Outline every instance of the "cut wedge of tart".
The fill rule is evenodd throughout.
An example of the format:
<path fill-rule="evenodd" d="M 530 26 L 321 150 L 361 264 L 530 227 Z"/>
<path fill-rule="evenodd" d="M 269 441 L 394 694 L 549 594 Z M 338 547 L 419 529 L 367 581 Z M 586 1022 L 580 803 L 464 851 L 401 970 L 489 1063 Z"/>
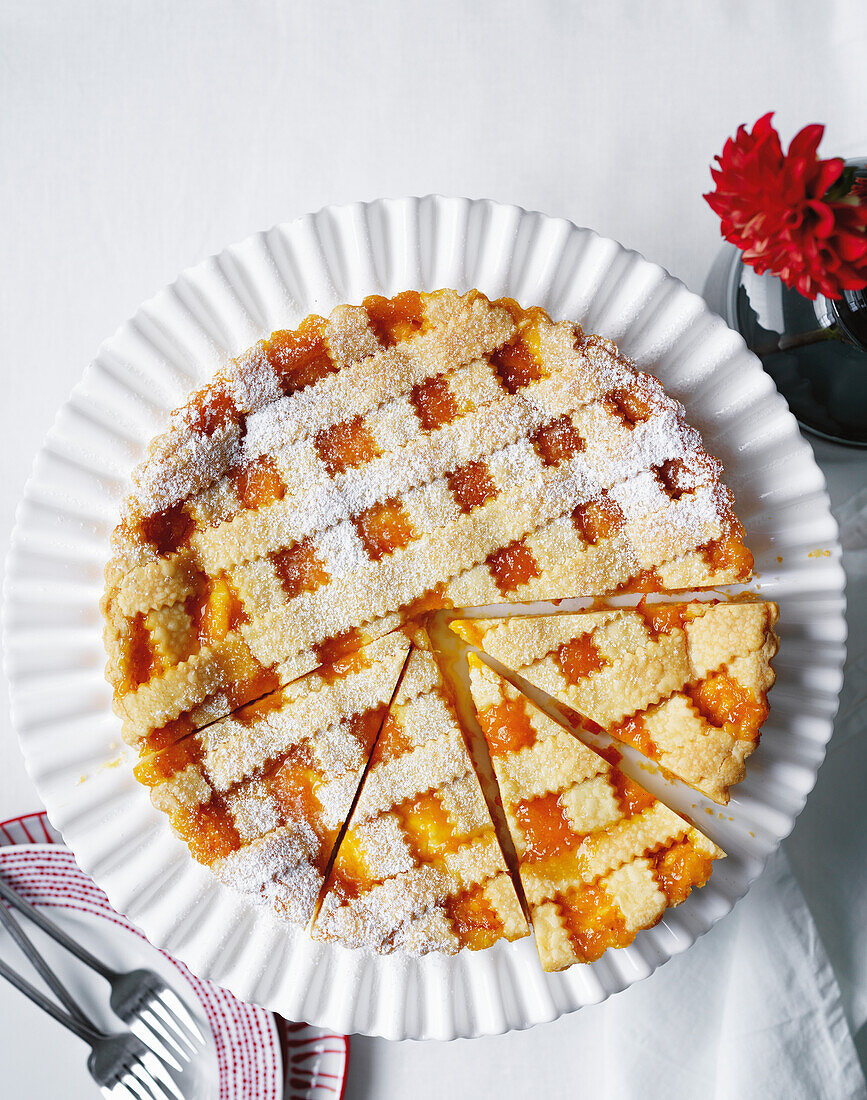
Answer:
<path fill-rule="evenodd" d="M 410 642 L 402 632 L 394 632 L 338 663 L 321 669 L 140 761 L 134 770 L 138 780 L 149 787 L 153 804 L 168 815 L 173 829 L 187 844 L 194 858 L 210 867 L 223 882 L 296 924 L 306 925 L 313 915 L 339 831 L 348 814 L 410 650 Z"/>
<path fill-rule="evenodd" d="M 677 905 L 710 877 L 713 861 L 725 854 L 703 834 L 625 776 L 615 764 L 589 748 L 536 707 L 475 655 L 470 653 L 470 684 L 481 727 L 489 748 L 507 820 L 517 854 L 519 874 L 535 931 L 536 943 L 543 970 L 554 971 L 599 958 L 608 948 L 628 946 L 639 930 L 655 925 L 669 907 Z"/>
<path fill-rule="evenodd" d="M 513 940 L 528 935 L 528 928 L 498 841 L 492 819 L 458 721 L 452 696 L 443 679 L 424 630 L 414 633 L 414 646 L 333 864 L 323 903 L 312 930 L 315 938 L 386 953 L 398 949 L 419 955 L 434 950 L 450 955 L 463 948 L 482 949 L 501 939 Z"/>
<path fill-rule="evenodd" d="M 151 443 L 114 534 L 103 602 L 108 674 L 126 740 L 147 754 L 374 639 L 427 609 L 606 594 L 619 589 L 667 590 L 745 581 L 753 568 L 721 469 L 656 378 L 640 372 L 609 342 L 515 302 L 441 289 L 337 307 L 327 319 L 311 316 L 294 331 L 277 331 L 233 362 L 174 414 L 166 432 Z"/>
<path fill-rule="evenodd" d="M 744 778 L 746 757 L 754 750 L 768 712 L 767 693 L 775 679 L 770 663 L 778 644 L 773 628 L 779 614 L 776 604 L 764 602 L 723 603 L 699 602 L 640 604 L 638 608 L 489 619 L 466 619 L 451 623 L 456 633 L 565 705 L 599 725 L 616 739 L 627 742 L 696 789 L 722 805 L 728 802 L 730 786 Z"/>

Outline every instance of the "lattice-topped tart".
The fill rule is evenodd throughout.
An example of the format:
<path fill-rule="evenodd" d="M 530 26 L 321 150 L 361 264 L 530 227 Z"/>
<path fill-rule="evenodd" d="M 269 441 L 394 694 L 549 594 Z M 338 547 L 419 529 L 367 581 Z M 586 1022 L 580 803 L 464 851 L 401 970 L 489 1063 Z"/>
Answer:
<path fill-rule="evenodd" d="M 720 467 L 655 377 L 640 373 L 610 342 L 511 301 L 445 290 L 368 299 L 275 333 L 235 360 L 177 411 L 136 472 L 113 541 L 103 601 L 108 674 L 125 739 L 140 752 L 137 774 L 198 858 L 227 880 L 297 923 L 315 916 L 314 935 L 385 950 L 455 950 L 522 935 L 527 929 L 462 732 L 461 717 L 419 624 L 438 609 L 714 586 L 748 580 L 753 566 Z M 572 652 L 563 684 L 545 683 L 571 706 L 592 711 L 593 690 L 581 696 L 581 676 L 596 686 L 592 656 L 617 668 L 618 645 L 661 654 L 644 684 L 611 681 L 605 722 L 716 799 L 738 778 L 763 718 L 768 659 L 748 666 L 759 624 L 735 614 L 727 641 L 711 659 L 701 653 L 705 620 L 724 612 L 705 608 L 655 623 L 650 612 L 599 611 L 582 658 L 583 627 L 556 643 Z M 550 648 L 519 663 L 527 676 L 555 651 Z M 739 705 L 741 688 L 756 697 L 752 711 Z M 644 727 L 627 726 L 640 707 Z M 685 707 L 669 706 L 685 690 Z"/>

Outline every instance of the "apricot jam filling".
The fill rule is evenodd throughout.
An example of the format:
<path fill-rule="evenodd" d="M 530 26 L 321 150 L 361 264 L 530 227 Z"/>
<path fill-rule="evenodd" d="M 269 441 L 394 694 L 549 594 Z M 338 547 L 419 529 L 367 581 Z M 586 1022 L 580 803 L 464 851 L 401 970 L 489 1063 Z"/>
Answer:
<path fill-rule="evenodd" d="M 447 476 L 447 483 L 463 513 L 468 513 L 495 497 L 498 492 L 485 461 L 477 460 L 457 468 Z"/>
<path fill-rule="evenodd" d="M 524 837 L 525 857 L 533 861 L 550 858 L 578 847 L 584 839 L 584 835 L 576 832 L 569 821 L 561 802 L 559 792 L 530 799 L 520 799 L 513 805 L 513 812 Z"/>
<path fill-rule="evenodd" d="M 610 947 L 622 947 L 631 942 L 634 936 L 627 928 L 622 912 L 601 884 L 582 887 L 557 896 L 554 900 L 558 907 L 575 954 L 579 961 L 589 962 L 599 958 Z"/>
<path fill-rule="evenodd" d="M 646 727 L 642 715 L 638 714 L 627 718 L 617 725 L 612 727 L 609 731 L 611 735 L 619 740 L 631 745 L 646 756 L 652 759 L 659 759 L 659 750 Z"/>
<path fill-rule="evenodd" d="M 703 555 L 711 569 L 718 572 L 729 571 L 735 571 L 737 575 L 747 577 L 752 572 L 754 564 L 753 555 L 742 542 L 742 536 L 735 532 L 721 539 L 713 541 L 703 548 Z"/>
<path fill-rule="evenodd" d="M 141 518 L 138 524 L 138 530 L 142 541 L 150 545 L 159 556 L 166 556 L 177 551 L 186 543 L 194 528 L 194 521 L 185 509 L 182 502 L 168 508 Z"/>
<path fill-rule="evenodd" d="M 543 377 L 542 367 L 522 338 L 518 338 L 511 343 L 505 345 L 491 355 L 490 361 L 502 385 L 509 393 L 514 394 L 531 383 Z"/>
<path fill-rule="evenodd" d="M 266 695 L 277 691 L 280 686 L 279 677 L 273 670 L 260 668 L 246 678 L 238 680 L 225 691 L 229 712 L 233 711 Z"/>
<path fill-rule="evenodd" d="M 412 388 L 409 399 L 414 408 L 424 430 L 431 431 L 448 424 L 457 418 L 459 411 L 450 389 L 447 377 L 440 375 L 428 379 Z"/>
<path fill-rule="evenodd" d="M 665 895 L 669 905 L 676 905 L 685 900 L 693 887 L 701 887 L 711 875 L 713 861 L 712 857 L 699 851 L 689 839 L 677 842 L 652 857 L 654 878 L 659 888 Z"/>
<path fill-rule="evenodd" d="M 453 606 L 451 602 L 445 595 L 446 583 L 441 582 L 409 603 L 402 606 L 401 610 L 404 614 L 405 621 L 411 621 L 417 618 L 422 617 L 431 612 Z"/>
<path fill-rule="evenodd" d="M 617 535 L 624 523 L 624 517 L 617 503 L 607 494 L 602 495 L 586 504 L 576 506 L 572 513 L 573 524 L 585 540 L 585 541 L 594 546 L 604 539 L 611 539 Z"/>
<path fill-rule="evenodd" d="M 162 749 L 182 740 L 194 731 L 195 725 L 187 712 L 177 718 L 166 723 L 161 727 L 152 731 L 144 738 L 140 754 L 143 757 L 150 753 L 157 753 Z"/>
<path fill-rule="evenodd" d="M 554 659 L 567 681 L 572 684 L 577 684 L 590 675 L 601 670 L 606 663 L 594 642 L 591 635 L 587 633 L 579 636 L 563 644 L 556 650 Z"/>
<path fill-rule="evenodd" d="M 242 603 L 224 574 L 220 574 L 211 581 L 210 588 L 200 608 L 196 629 L 201 645 L 215 646 L 231 632 L 249 621 Z"/>
<path fill-rule="evenodd" d="M 664 603 L 648 605 L 644 600 L 637 606 L 652 636 L 657 637 L 662 634 L 671 632 L 678 629 L 683 630 L 686 624 L 688 608 L 686 604 Z"/>
<path fill-rule="evenodd" d="M 317 433 L 314 440 L 314 445 L 319 456 L 329 474 L 334 477 L 344 473 L 349 469 L 362 466 L 382 454 L 360 415 L 349 420 L 336 424 Z"/>
<path fill-rule="evenodd" d="M 329 878 L 329 891 L 333 891 L 340 900 L 348 901 L 360 896 L 374 880 L 374 876 L 365 859 L 359 836 L 352 829 L 348 829 L 342 839 Z"/>
<path fill-rule="evenodd" d="M 190 407 L 190 424 L 193 430 L 210 436 L 230 422 L 240 420 L 239 413 L 225 383 L 221 380 L 203 390 L 195 396 Z"/>
<path fill-rule="evenodd" d="M 383 705 L 355 714 L 344 720 L 343 726 L 360 747 L 363 758 L 367 759 L 376 742 L 378 735 L 383 731 L 387 708 Z"/>
<path fill-rule="evenodd" d="M 286 485 L 272 460 L 267 457 L 263 457 L 237 470 L 233 478 L 234 487 L 242 508 L 253 510 L 259 509 L 284 498 L 286 491 Z"/>
<path fill-rule="evenodd" d="M 643 397 L 631 390 L 623 389 L 610 392 L 602 403 L 607 412 L 617 416 L 627 429 L 633 429 L 635 425 L 649 419 L 653 413 L 653 409 Z"/>
<path fill-rule="evenodd" d="M 319 670 L 319 675 L 328 683 L 333 683 L 350 675 L 371 667 L 370 659 L 362 647 L 357 650 L 347 650 L 335 659 L 333 663 Z"/>
<path fill-rule="evenodd" d="M 313 539 L 308 537 L 284 550 L 272 552 L 270 556 L 276 573 L 287 596 L 292 599 L 305 592 L 312 592 L 330 580 L 330 575 L 317 558 Z"/>
<path fill-rule="evenodd" d="M 609 781 L 614 789 L 617 800 L 625 817 L 632 817 L 651 807 L 655 801 L 653 796 L 635 783 L 616 767 L 612 767 L 609 776 Z"/>
<path fill-rule="evenodd" d="M 270 784 L 271 791 L 286 821 L 300 820 L 316 826 L 323 810 L 316 793 L 322 781 L 320 776 L 313 766 L 309 753 L 303 750 L 296 750 L 287 755 L 274 774 Z"/>
<path fill-rule="evenodd" d="M 264 344 L 265 355 L 278 376 L 282 390 L 288 396 L 318 381 L 326 375 L 337 371 L 337 367 L 330 357 L 324 337 L 324 320 L 316 315 L 308 317 L 295 331 L 282 330 L 275 332 Z"/>
<path fill-rule="evenodd" d="M 533 437 L 533 444 L 546 466 L 555 466 L 570 459 L 584 450 L 584 440 L 574 427 L 571 419 L 568 415 L 564 415 L 542 426 Z"/>
<path fill-rule="evenodd" d="M 315 647 L 316 659 L 320 667 L 317 671 L 327 682 L 331 683 L 345 675 L 345 670 L 351 670 L 354 666 L 353 661 L 366 660 L 365 656 L 359 652 L 368 640 L 358 628 L 353 627 L 345 631 L 324 640 Z M 344 664 L 344 658 L 348 663 Z"/>
<path fill-rule="evenodd" d="M 232 716 L 234 721 L 242 726 L 248 727 L 266 718 L 270 714 L 278 712 L 285 703 L 283 691 L 276 690 L 268 694 L 258 697 L 239 708 Z"/>
<path fill-rule="evenodd" d="M 718 673 L 688 688 L 687 692 L 702 715 L 711 724 L 720 728 L 729 725 L 737 727 L 739 734 L 746 738 L 753 738 L 768 716 L 768 707 L 757 699 L 751 692 L 724 673 Z"/>
<path fill-rule="evenodd" d="M 157 662 L 157 655 L 152 645 L 150 633 L 145 624 L 146 614 L 139 612 L 131 619 L 125 644 L 124 679 L 124 691 L 131 692 L 150 679 Z"/>
<path fill-rule="evenodd" d="M 540 569 L 531 551 L 526 545 L 524 539 L 514 541 L 489 556 L 486 560 L 492 576 L 500 591 L 506 594 L 514 591 L 531 580 L 540 576 Z"/>
<path fill-rule="evenodd" d="M 652 568 L 640 572 L 616 588 L 616 593 L 652 593 L 661 591 L 665 587 L 656 569 Z"/>
<path fill-rule="evenodd" d="M 402 725 L 390 715 L 383 724 L 381 730 L 374 754 L 374 763 L 383 764 L 406 753 L 412 749 L 413 743 L 409 735 Z"/>
<path fill-rule="evenodd" d="M 172 815 L 172 825 L 186 842 L 193 857 L 202 863 L 209 864 L 232 853 L 241 847 L 241 841 L 230 814 L 220 798 L 215 797 L 208 803 L 193 810 L 180 810 Z"/>
<path fill-rule="evenodd" d="M 424 330 L 425 326 L 424 303 L 423 296 L 417 291 L 406 291 L 390 299 L 375 295 L 365 298 L 362 304 L 367 313 L 370 324 L 379 343 L 387 348 L 407 339 Z"/>
<path fill-rule="evenodd" d="M 202 749 L 199 739 L 194 737 L 188 737 L 138 762 L 134 768 L 134 774 L 140 782 L 150 787 L 154 786 L 169 779 L 186 768 L 190 764 L 195 764 L 201 759 Z"/>
<path fill-rule="evenodd" d="M 390 499 L 375 505 L 358 515 L 353 523 L 369 557 L 374 561 L 378 561 L 384 556 L 405 547 L 416 537 L 416 533 L 405 511 L 397 499 Z"/>
<path fill-rule="evenodd" d="M 502 922 L 485 896 L 483 887 L 478 885 L 457 895 L 449 897 L 445 903 L 445 910 L 453 931 L 461 946 L 474 950 L 484 949 L 497 941 L 503 934 Z"/>
<path fill-rule="evenodd" d="M 525 707 L 520 699 L 503 701 L 494 705 L 483 708 L 478 714 L 479 721 L 492 753 L 499 754 L 518 751 L 531 746 L 536 742 L 536 736 Z"/>
<path fill-rule="evenodd" d="M 405 834 L 418 858 L 423 861 L 428 861 L 440 855 L 454 845 L 459 837 L 448 814 L 435 794 L 429 793 L 417 796 L 400 804 L 394 809 L 402 821 Z"/>
<path fill-rule="evenodd" d="M 684 486 L 689 483 L 689 479 L 685 476 L 686 472 L 683 462 L 679 460 L 668 460 L 659 466 L 654 468 L 655 473 L 669 498 L 676 501 L 688 490 Z"/>

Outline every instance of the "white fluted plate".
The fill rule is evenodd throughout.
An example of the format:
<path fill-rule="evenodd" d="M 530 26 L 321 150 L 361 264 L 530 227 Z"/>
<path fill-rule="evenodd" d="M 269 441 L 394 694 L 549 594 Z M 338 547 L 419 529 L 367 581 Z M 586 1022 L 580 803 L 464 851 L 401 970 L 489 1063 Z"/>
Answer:
<path fill-rule="evenodd" d="M 291 1019 L 393 1038 L 474 1036 L 530 1026 L 597 1001 L 631 984 L 689 946 L 743 896 L 798 815 L 812 787 L 830 735 L 842 678 L 845 626 L 840 550 L 823 477 L 784 402 L 740 338 L 677 280 L 638 254 L 569 222 L 488 201 L 429 197 L 331 207 L 248 239 L 195 267 L 146 304 L 102 346 L 47 435 L 20 505 L 6 574 L 5 643 L 14 719 L 27 765 L 51 818 L 83 867 L 152 942 L 184 961 L 194 972 Z M 171 412 L 222 363 L 272 331 L 367 295 L 446 286 L 541 305 L 556 319 L 567 317 L 614 340 L 686 406 L 688 420 L 702 430 L 708 449 L 723 460 L 761 577 L 761 593 L 779 600 L 781 645 L 771 711 L 757 751 L 726 812 L 699 823 L 728 850 L 708 884 L 626 948 L 557 975 L 542 974 L 531 939 L 452 957 L 376 957 L 314 942 L 236 897 L 193 860 L 133 776 L 105 679 L 99 600 L 110 537 L 131 470 Z"/>

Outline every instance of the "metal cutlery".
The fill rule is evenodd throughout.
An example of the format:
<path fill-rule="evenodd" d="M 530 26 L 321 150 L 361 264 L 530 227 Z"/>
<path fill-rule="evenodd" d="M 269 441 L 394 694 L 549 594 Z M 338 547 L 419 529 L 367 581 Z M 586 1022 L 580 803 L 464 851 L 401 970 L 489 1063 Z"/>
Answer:
<path fill-rule="evenodd" d="M 166 1066 L 182 1071 L 181 1059 L 186 1063 L 206 1042 L 189 1010 L 156 972 L 144 968 L 122 973 L 109 968 L 0 879 L 0 922 L 59 1001 L 59 1005 L 0 959 L 0 975 L 47 1013 L 91 1047 L 87 1068 L 105 1096 L 143 1100 L 184 1100 L 183 1094 Z M 130 1028 L 112 1035 L 95 1026 L 37 949 L 3 900 L 26 916 L 64 948 L 111 983 L 110 1005 L 114 1011 Z"/>
<path fill-rule="evenodd" d="M 159 1058 L 129 1031 L 110 1036 L 91 1025 L 76 1004 L 76 1015 L 64 1011 L 54 1002 L 0 959 L 0 975 L 47 1013 L 91 1047 L 91 1052 L 87 1060 L 87 1068 L 104 1095 L 119 1099 L 136 1098 L 140 1100 L 184 1100 L 183 1094 Z M 55 989 L 61 983 L 52 975 L 51 987 Z"/>
<path fill-rule="evenodd" d="M 147 969 L 119 972 L 108 967 L 85 948 L 70 937 L 39 910 L 30 904 L 0 878 L 0 896 L 78 959 L 105 979 L 111 985 L 110 1004 L 113 1011 L 143 1043 L 176 1069 L 182 1068 L 178 1058 L 186 1062 L 205 1044 L 205 1038 L 192 1015 L 177 995 L 155 971 Z M 31 954 L 34 965 L 39 966 Z"/>

